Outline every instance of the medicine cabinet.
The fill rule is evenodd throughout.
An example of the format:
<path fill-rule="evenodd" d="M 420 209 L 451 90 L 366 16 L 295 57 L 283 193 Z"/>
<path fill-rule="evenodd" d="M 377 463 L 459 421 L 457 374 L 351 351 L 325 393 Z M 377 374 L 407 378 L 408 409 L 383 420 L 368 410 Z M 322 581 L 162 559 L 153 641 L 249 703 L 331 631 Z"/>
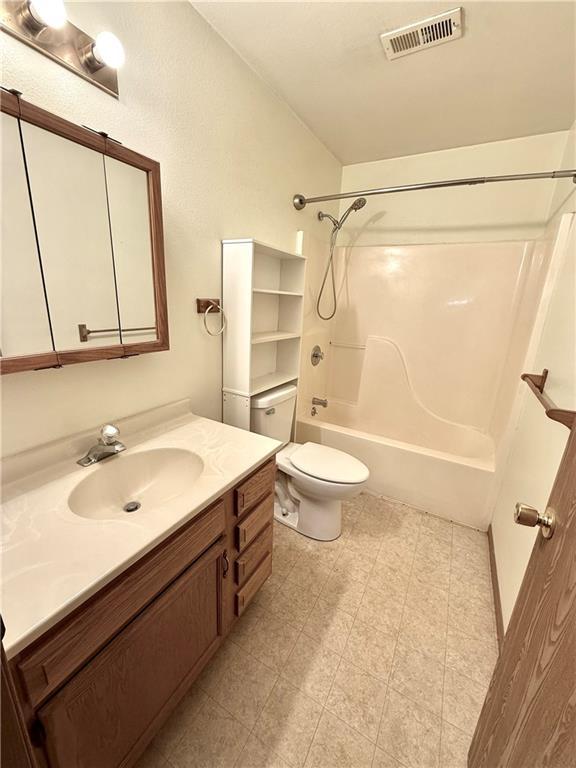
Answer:
<path fill-rule="evenodd" d="M 0 346 L 2 374 L 89 361 L 125 357 L 168 349 L 168 338 L 159 163 L 128 149 L 104 135 L 73 124 L 23 101 L 15 92 L 1 92 L 2 165 L 2 266 Z"/>

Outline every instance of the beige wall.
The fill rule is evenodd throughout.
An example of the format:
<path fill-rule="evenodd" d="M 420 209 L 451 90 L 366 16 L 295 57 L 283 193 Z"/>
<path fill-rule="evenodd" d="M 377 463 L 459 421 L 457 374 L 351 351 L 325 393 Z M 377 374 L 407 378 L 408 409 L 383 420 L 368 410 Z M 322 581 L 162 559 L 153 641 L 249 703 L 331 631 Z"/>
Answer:
<path fill-rule="evenodd" d="M 506 183 L 447 189 L 417 191 L 369 198 L 366 206 L 347 220 L 346 232 L 356 245 L 385 245 L 419 243 L 496 241 L 532 239 L 540 235 L 545 227 L 555 189 L 554 182 L 545 180 Z M 367 163 L 343 166 L 342 190 L 347 191 L 457 178 L 552 170 L 560 167 L 568 132 L 552 133 L 458 148 Z M 341 211 L 352 201 L 348 200 L 341 203 Z M 341 244 L 346 244 L 346 237 L 342 236 Z"/>
<path fill-rule="evenodd" d="M 509 621 L 531 553 L 536 534 L 534 530 L 515 525 L 512 518 L 515 502 L 522 501 L 543 510 L 546 505 L 569 433 L 565 427 L 547 419 L 541 406 L 521 383 L 514 431 L 510 438 L 510 451 L 495 506 L 492 522 L 499 586 L 505 627 Z M 537 372 L 548 366 L 550 371 L 547 392 L 559 407 L 576 409 L 576 226 L 574 221 L 567 247 L 556 264 L 552 262 L 549 281 L 535 326 L 532 344 L 527 356 L 526 368 Z M 555 235 L 561 222 L 561 214 L 576 211 L 576 189 L 571 180 L 561 180 L 555 185 L 550 210 L 551 220 L 546 233 L 549 240 Z M 561 166 L 567 168 L 576 168 L 576 132 L 574 127 L 567 136 Z"/>
<path fill-rule="evenodd" d="M 297 230 L 306 228 L 324 238 L 324 229 L 316 220 L 314 207 L 298 214 L 291 205 L 292 194 L 301 189 L 339 189 L 342 166 L 296 117 L 199 16 L 188 3 L 68 3 L 71 21 L 92 34 L 108 28 L 122 38 L 128 59 L 120 75 L 121 100 L 115 100 L 24 45 L 3 35 L 3 85 L 21 90 L 25 99 L 72 121 L 105 131 L 128 146 L 161 161 L 162 175 L 171 351 L 132 359 L 91 363 L 61 369 L 4 376 L 2 382 L 3 454 L 9 454 L 118 417 L 189 396 L 197 413 L 219 419 L 221 398 L 221 343 L 203 332 L 200 318 L 195 312 L 195 297 L 220 295 L 220 238 L 251 236 L 286 249 L 295 249 Z"/>

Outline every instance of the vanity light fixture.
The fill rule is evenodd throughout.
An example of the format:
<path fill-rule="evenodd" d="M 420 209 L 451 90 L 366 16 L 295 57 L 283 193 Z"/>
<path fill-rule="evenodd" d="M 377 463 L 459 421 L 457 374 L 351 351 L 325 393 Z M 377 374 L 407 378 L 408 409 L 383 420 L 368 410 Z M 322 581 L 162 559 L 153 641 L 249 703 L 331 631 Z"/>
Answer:
<path fill-rule="evenodd" d="M 92 72 L 96 72 L 103 67 L 106 66 L 116 69 L 120 68 L 125 62 L 125 53 L 121 41 L 112 32 L 104 31 L 98 34 L 94 42 L 90 44 L 84 52 L 84 63 Z"/>
<path fill-rule="evenodd" d="M 63 0 L 26 0 L 21 7 L 21 12 L 24 23 L 26 24 L 37 32 L 47 27 L 54 29 L 61 29 L 67 23 L 67 14 Z"/>
<path fill-rule="evenodd" d="M 18 2 L 11 0 L 0 0 L 0 29 L 15 38 L 26 44 L 115 97 L 119 95 L 117 70 L 125 62 L 125 53 L 121 42 L 112 32 L 103 31 L 94 39 L 68 21 L 64 0 L 25 0 Z"/>

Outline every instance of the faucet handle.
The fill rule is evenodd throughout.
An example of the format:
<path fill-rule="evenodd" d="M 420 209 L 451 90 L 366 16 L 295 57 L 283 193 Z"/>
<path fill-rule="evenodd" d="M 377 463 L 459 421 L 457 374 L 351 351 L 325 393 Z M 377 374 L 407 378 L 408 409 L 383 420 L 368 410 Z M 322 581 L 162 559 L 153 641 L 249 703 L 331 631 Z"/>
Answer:
<path fill-rule="evenodd" d="M 119 428 L 112 424 L 107 424 L 102 427 L 100 431 L 101 437 L 101 442 L 105 445 L 111 445 L 118 440 L 120 433 Z"/>

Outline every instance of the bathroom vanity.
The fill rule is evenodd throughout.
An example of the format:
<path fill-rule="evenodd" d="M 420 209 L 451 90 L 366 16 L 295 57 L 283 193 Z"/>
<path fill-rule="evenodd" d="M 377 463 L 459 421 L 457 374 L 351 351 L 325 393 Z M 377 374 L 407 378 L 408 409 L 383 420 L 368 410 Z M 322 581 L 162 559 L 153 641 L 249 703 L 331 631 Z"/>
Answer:
<path fill-rule="evenodd" d="M 157 428 L 143 437 L 127 436 L 128 451 L 93 468 L 62 475 L 61 463 L 52 473 L 53 481 L 45 484 L 43 477 L 21 494 L 13 494 L 4 506 L 9 530 L 5 543 L 8 559 L 4 569 L 4 619 L 7 629 L 5 644 L 10 674 L 38 765 L 62 768 L 110 768 L 133 765 L 271 573 L 273 501 L 277 442 L 190 415 L 178 417 L 165 432 Z M 162 496 L 163 470 L 153 471 L 164 451 L 188 449 L 202 464 L 189 492 Z M 42 548 L 57 546 L 59 562 L 28 578 L 28 588 L 36 586 L 37 594 L 26 591 L 10 552 L 20 549 L 32 553 L 37 545 L 33 538 L 43 539 Z M 107 494 L 137 489 L 131 476 L 146 469 L 146 481 L 139 480 L 143 499 L 155 483 L 159 505 L 153 508 L 144 501 L 135 513 L 110 511 Z M 88 478 L 93 490 L 101 473 L 99 508 L 71 501 L 75 490 Z M 72 579 L 68 602 L 57 586 L 85 558 L 87 567 Z M 167 479 L 178 490 L 174 474 Z M 101 562 L 88 562 L 100 552 Z M 37 502 L 41 497 L 47 503 L 42 510 Z M 29 569 L 47 564 L 32 562 Z M 86 518 L 77 512 L 89 509 Z"/>

